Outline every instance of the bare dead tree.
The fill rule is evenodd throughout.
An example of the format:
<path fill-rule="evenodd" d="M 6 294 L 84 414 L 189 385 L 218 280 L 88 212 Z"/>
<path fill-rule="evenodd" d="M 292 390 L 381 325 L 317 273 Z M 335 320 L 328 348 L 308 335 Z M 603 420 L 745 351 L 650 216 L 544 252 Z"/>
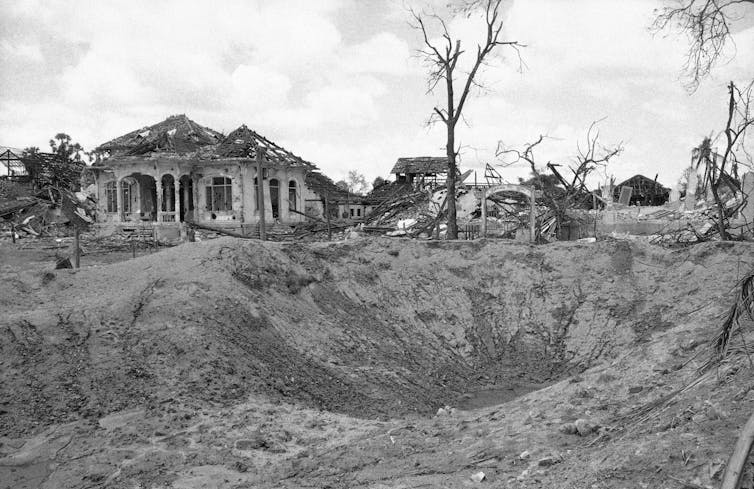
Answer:
<path fill-rule="evenodd" d="M 457 171 L 457 159 L 459 151 L 456 147 L 455 133 L 457 125 L 461 118 L 472 87 L 481 87 L 476 80 L 478 72 L 493 51 L 500 46 L 506 46 L 515 50 L 517 54 L 523 45 L 517 41 L 501 40 L 503 24 L 501 8 L 502 0 L 478 0 L 462 3 L 456 13 L 462 12 L 472 16 L 474 12 L 483 11 L 486 34 L 484 41 L 478 45 L 470 72 L 459 74 L 459 61 L 466 52 L 463 48 L 462 40 L 453 38 L 444 19 L 435 13 L 421 13 L 414 10 L 410 10 L 417 29 L 422 32 L 424 47 L 419 53 L 428 65 L 428 93 L 433 93 L 440 83 L 445 85 L 446 102 L 443 107 L 435 107 L 432 114 L 446 125 L 446 153 L 448 161 L 447 193 L 448 219 L 447 239 L 457 239 L 458 234 L 455 199 Z M 429 23 L 439 28 L 440 40 L 432 39 Z M 456 91 L 460 86 L 460 94 Z"/>
<path fill-rule="evenodd" d="M 715 202 L 717 215 L 715 223 L 722 240 L 730 240 L 727 218 L 736 210 L 727 211 L 722 196 L 723 187 L 727 187 L 732 195 L 736 195 L 741 189 L 738 173 L 739 165 L 751 165 L 752 159 L 745 146 L 745 138 L 748 129 L 754 125 L 754 120 L 752 112 L 752 94 L 754 82 L 750 83 L 745 89 L 741 90 L 731 81 L 728 86 L 728 116 L 726 120 L 726 127 L 721 134 L 725 145 L 723 153 L 717 153 L 712 150 L 712 142 L 710 138 L 705 138 L 700 146 L 694 150 L 695 166 L 696 170 L 703 169 L 702 190 L 709 189 Z"/>
<path fill-rule="evenodd" d="M 676 29 L 686 34 L 689 40 L 689 47 L 686 61 L 683 68 L 688 78 L 687 87 L 692 92 L 696 89 L 703 78 L 708 75 L 723 53 L 724 47 L 732 41 L 730 24 L 748 7 L 754 7 L 754 0 L 673 0 L 673 5 L 660 10 L 651 29 L 656 32 L 671 28 Z"/>
<path fill-rule="evenodd" d="M 608 147 L 599 143 L 599 131 L 597 127 L 598 121 L 594 121 L 587 131 L 585 147 L 577 142 L 577 154 L 572 165 L 567 167 L 572 174 L 570 179 L 558 170 L 559 165 L 548 161 L 545 166 L 560 183 L 562 188 L 547 184 L 553 180 L 548 175 L 543 174 L 544 168 L 538 166 L 535 156 L 535 151 L 547 137 L 541 134 L 535 142 L 524 145 L 523 150 L 506 149 L 502 143 L 498 143 L 496 154 L 499 158 L 504 155 L 513 156 L 514 161 L 523 161 L 529 164 L 533 178 L 542 193 L 541 200 L 556 220 L 556 230 L 569 220 L 568 211 L 577 208 L 588 206 L 593 198 L 586 185 L 586 180 L 588 176 L 598 169 L 604 169 L 612 159 L 619 155 L 623 150 L 622 143 Z"/>

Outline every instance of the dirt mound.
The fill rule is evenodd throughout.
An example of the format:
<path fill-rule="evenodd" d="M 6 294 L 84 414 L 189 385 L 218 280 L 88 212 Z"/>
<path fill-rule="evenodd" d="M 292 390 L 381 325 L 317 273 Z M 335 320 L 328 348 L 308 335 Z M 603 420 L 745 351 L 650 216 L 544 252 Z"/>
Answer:
<path fill-rule="evenodd" d="M 709 243 L 674 252 L 629 242 L 565 243 L 536 247 L 488 242 L 353 241 L 313 245 L 273 244 L 224 239 L 197 243 L 110 265 L 52 272 L 42 261 L 13 262 L 30 251 L 0 248 L 0 468 L 0 489 L 22 487 L 466 487 L 472 474 L 485 473 L 485 483 L 510 487 L 714 487 L 731 446 L 754 401 L 747 359 L 729 363 L 700 382 L 695 369 L 710 351 L 704 347 L 729 305 L 736 279 L 754 266 L 750 245 L 743 243 Z M 423 417 L 443 404 L 476 408 Z M 575 425 L 600 428 L 574 435 Z"/>
<path fill-rule="evenodd" d="M 586 368 L 683 320 L 701 304 L 727 291 L 742 249 L 714 243 L 686 251 L 672 252 L 624 242 L 562 243 L 545 247 L 478 242 L 353 241 L 344 243 L 307 245 L 263 243 L 229 239 L 180 246 L 150 256 L 106 266 L 37 276 L 34 282 L 5 281 L 0 287 L 2 306 L 7 312 L 0 321 L 3 395 L 0 432 L 9 433 L 84 416 L 97 417 L 133 406 L 153 406 L 174 398 L 196 403 L 231 403 L 254 393 L 359 417 L 392 417 L 414 412 L 429 413 L 446 404 L 499 391 L 484 403 L 491 403 Z"/>

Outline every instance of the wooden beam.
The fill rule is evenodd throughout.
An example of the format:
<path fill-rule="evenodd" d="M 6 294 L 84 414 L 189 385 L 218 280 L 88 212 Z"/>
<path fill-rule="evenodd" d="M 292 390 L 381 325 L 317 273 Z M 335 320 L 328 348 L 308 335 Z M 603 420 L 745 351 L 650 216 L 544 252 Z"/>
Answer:
<path fill-rule="evenodd" d="M 258 206 L 259 214 L 259 236 L 262 241 L 266 241 L 265 205 L 263 178 L 263 172 L 262 161 L 264 153 L 264 149 L 257 145 L 256 152 L 256 160 L 257 180 L 258 184 L 257 189 Z"/>

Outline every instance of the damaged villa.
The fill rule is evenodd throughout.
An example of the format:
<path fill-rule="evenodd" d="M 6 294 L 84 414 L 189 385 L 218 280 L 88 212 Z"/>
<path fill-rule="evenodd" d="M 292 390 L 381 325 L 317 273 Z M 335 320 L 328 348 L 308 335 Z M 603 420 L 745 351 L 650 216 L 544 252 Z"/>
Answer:
<path fill-rule="evenodd" d="M 178 237 L 180 224 L 186 222 L 230 229 L 246 235 L 259 234 L 260 208 L 269 224 L 290 225 L 304 221 L 307 215 L 321 217 L 324 213 L 323 197 L 331 180 L 319 175 L 317 167 L 243 125 L 224 137 L 219 133 L 193 122 L 184 115 L 170 117 L 163 122 L 131 132 L 101 145 L 95 151 L 97 158 L 91 167 L 95 179 L 97 202 L 97 225 L 106 232 L 113 232 L 137 225 L 148 225 L 154 228 L 156 236 L 171 240 Z M 333 205 L 346 208 L 341 195 Z M 262 186 L 260 193 L 258 172 L 261 168 Z M 264 200 L 260 205 L 260 194 Z"/>

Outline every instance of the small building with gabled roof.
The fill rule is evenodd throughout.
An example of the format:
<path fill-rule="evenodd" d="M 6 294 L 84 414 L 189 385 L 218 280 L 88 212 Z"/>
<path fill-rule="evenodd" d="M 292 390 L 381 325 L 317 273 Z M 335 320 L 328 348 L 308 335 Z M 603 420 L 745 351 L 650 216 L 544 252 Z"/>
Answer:
<path fill-rule="evenodd" d="M 448 161 L 447 157 L 437 157 L 423 156 L 421 157 L 408 157 L 398 158 L 391 172 L 395 177 L 396 183 L 407 183 L 424 185 L 429 184 L 442 184 L 446 180 L 448 169 Z"/>
<path fill-rule="evenodd" d="M 669 200 L 670 189 L 657 182 L 657 177 L 653 180 L 643 175 L 637 174 L 613 187 L 613 197 L 615 202 L 620 202 L 621 192 L 625 192 L 628 197 L 627 205 L 657 206 L 665 204 Z"/>
<path fill-rule="evenodd" d="M 95 150 L 96 160 L 90 169 L 94 173 L 98 202 L 97 223 L 114 228 L 148 223 L 158 229 L 177 229 L 177 223 L 186 222 L 239 229 L 242 233 L 254 232 L 260 219 L 258 200 L 256 159 L 258 150 L 262 150 L 262 173 L 265 219 L 268 223 L 292 224 L 305 220 L 305 216 L 294 211 L 303 212 L 306 174 L 317 170 L 316 166 L 262 136 L 244 125 L 225 136 L 218 132 L 198 124 L 184 115 L 174 115 L 159 123 L 136 130 L 102 144 Z"/>

